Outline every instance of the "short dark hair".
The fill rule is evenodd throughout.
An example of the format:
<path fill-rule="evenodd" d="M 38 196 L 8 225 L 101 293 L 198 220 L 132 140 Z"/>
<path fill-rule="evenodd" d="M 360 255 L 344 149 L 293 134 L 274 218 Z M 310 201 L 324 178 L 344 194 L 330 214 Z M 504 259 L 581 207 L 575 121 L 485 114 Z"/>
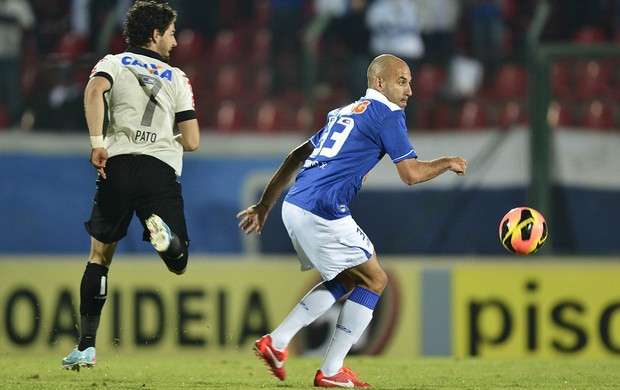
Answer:
<path fill-rule="evenodd" d="M 177 12 L 166 3 L 160 3 L 153 1 L 149 1 L 137 0 L 129 10 L 124 24 L 123 35 L 127 47 L 142 47 L 149 44 L 153 30 L 159 30 L 162 34 L 176 20 Z"/>

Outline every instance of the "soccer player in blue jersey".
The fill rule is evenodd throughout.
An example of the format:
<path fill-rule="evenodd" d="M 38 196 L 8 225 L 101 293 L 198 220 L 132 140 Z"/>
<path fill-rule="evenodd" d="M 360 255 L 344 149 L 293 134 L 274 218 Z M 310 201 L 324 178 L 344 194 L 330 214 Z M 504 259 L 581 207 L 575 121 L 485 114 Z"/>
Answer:
<path fill-rule="evenodd" d="M 377 302 L 387 283 L 387 276 L 380 266 L 372 243 L 350 215 L 349 203 L 361 188 L 364 178 L 386 153 L 393 162 L 403 183 L 411 185 L 432 179 L 448 171 L 461 175 L 466 173 L 467 161 L 460 157 L 443 157 L 428 161 L 420 161 L 408 138 L 404 110 L 412 93 L 410 69 L 404 61 L 392 55 L 385 54 L 377 57 L 371 62 L 367 72 L 368 89 L 365 96 L 355 102 L 329 112 L 325 126 L 306 142 L 291 151 L 265 188 L 259 202 L 238 213 L 239 227 L 247 234 L 260 233 L 272 207 L 288 184 L 296 176 L 295 183 L 286 195 L 282 208 L 282 218 L 304 270 L 316 268 L 325 280 L 308 293 L 277 328 L 257 341 L 254 347 L 256 354 L 267 364 L 274 375 L 281 380 L 285 379 L 284 363 L 288 354 L 287 346 L 297 332 L 317 319 L 342 297 L 347 296 L 338 318 L 334 334 L 321 366 L 315 376 L 314 385 L 320 387 L 371 387 L 357 378 L 357 374 L 344 365 L 344 359 L 370 322 Z"/>

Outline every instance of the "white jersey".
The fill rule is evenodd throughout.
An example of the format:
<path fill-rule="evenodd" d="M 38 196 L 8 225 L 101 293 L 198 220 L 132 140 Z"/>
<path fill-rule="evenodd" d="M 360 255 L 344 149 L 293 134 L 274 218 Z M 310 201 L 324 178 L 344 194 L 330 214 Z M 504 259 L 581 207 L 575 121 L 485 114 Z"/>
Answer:
<path fill-rule="evenodd" d="M 96 64 L 90 77 L 101 76 L 108 78 L 113 86 L 105 95 L 108 106 L 109 123 L 105 133 L 105 145 L 110 157 L 125 154 L 141 154 L 153 156 L 163 161 L 172 167 L 178 176 L 181 176 L 183 148 L 181 144 L 174 140 L 174 123 L 196 118 L 193 93 L 189 80 L 183 71 L 166 63 L 157 53 L 146 49 L 134 48 L 116 55 L 107 55 Z"/>

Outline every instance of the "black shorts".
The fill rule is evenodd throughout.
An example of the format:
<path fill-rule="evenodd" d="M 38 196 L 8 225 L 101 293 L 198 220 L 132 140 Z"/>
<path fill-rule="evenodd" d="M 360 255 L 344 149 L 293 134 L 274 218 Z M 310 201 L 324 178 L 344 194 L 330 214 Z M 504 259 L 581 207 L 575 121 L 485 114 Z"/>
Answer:
<path fill-rule="evenodd" d="M 174 169 L 164 162 L 154 157 L 145 155 L 120 155 L 110 158 L 106 163 L 106 179 L 98 178 L 96 182 L 97 188 L 90 220 L 85 223 L 86 229 L 91 236 L 104 243 L 111 243 L 119 241 L 126 236 L 128 227 L 135 211 L 144 229 L 143 240 L 149 241 L 149 232 L 145 225 L 145 220 L 153 214 L 158 214 L 182 242 L 189 242 L 184 214 L 184 206 L 181 185 L 177 180 Z"/>

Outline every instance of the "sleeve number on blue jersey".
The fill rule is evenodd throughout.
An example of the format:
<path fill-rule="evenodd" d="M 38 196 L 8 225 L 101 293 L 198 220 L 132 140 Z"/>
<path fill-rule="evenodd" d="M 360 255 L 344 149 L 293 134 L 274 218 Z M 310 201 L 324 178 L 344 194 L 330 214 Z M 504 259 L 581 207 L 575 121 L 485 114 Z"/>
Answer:
<path fill-rule="evenodd" d="M 310 158 L 316 157 L 317 155 L 324 156 L 328 158 L 332 158 L 337 155 L 344 144 L 354 126 L 355 122 L 351 117 L 341 117 L 336 120 L 329 121 L 328 130 L 323 136 L 320 144 L 311 155 Z M 328 139 L 334 142 L 330 147 L 326 147 L 326 142 Z"/>

